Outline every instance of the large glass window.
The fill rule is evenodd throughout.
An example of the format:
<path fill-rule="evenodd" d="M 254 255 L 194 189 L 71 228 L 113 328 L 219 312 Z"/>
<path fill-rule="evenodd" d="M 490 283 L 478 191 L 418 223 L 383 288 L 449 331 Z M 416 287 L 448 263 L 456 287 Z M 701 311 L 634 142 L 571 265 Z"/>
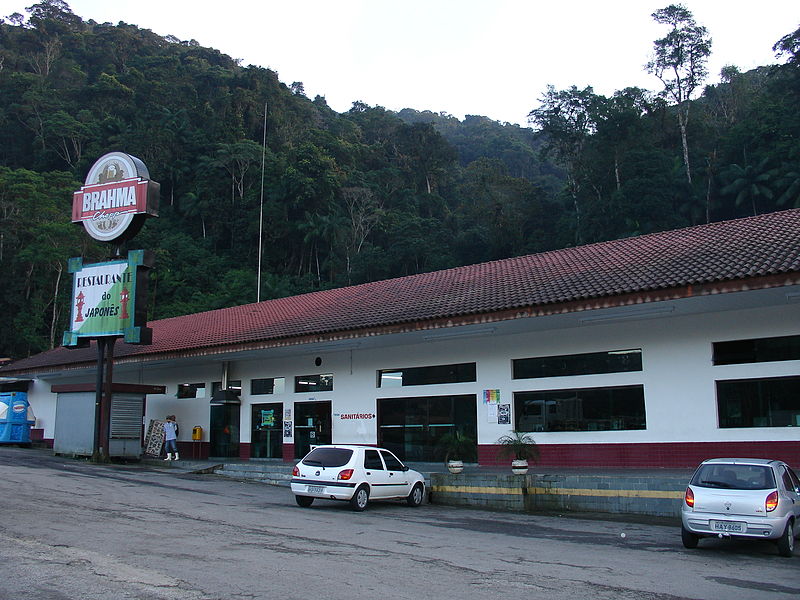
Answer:
<path fill-rule="evenodd" d="M 378 399 L 378 443 L 402 459 L 408 461 L 437 462 L 443 458 L 440 446 L 440 440 L 444 435 L 458 431 L 473 440 L 477 440 L 477 412 L 475 395 L 445 396 Z M 472 463 L 476 458 L 474 453 L 462 459 Z"/>
<path fill-rule="evenodd" d="M 713 359 L 714 365 L 723 365 L 795 360 L 800 360 L 800 335 L 791 336 L 764 338 L 719 342 L 713 344 Z"/>
<path fill-rule="evenodd" d="M 271 378 L 255 379 L 251 380 L 251 395 L 259 395 L 280 394 L 284 392 L 285 388 L 285 378 L 281 377 L 282 378 Z"/>
<path fill-rule="evenodd" d="M 186 383 L 178 385 L 177 394 L 177 398 L 201 398 L 205 397 L 205 383 Z"/>
<path fill-rule="evenodd" d="M 456 364 L 420 367 L 378 370 L 378 387 L 398 387 L 469 382 L 476 382 L 476 363 L 463 363 Z"/>
<path fill-rule="evenodd" d="M 306 375 L 295 377 L 295 393 L 310 392 L 333 391 L 333 374 L 318 374 L 316 375 Z"/>
<path fill-rule="evenodd" d="M 634 430 L 646 428 L 644 389 L 641 385 L 632 386 L 520 392 L 514 394 L 515 416 L 516 430 L 528 432 L 545 431 L 583 431 Z"/>
<path fill-rule="evenodd" d="M 513 379 L 519 379 L 555 377 L 637 371 L 642 371 L 642 349 L 627 349 L 601 352 L 529 358 L 512 360 Z"/>
<path fill-rule="evenodd" d="M 800 376 L 789 377 L 716 381 L 719 424 L 720 428 L 800 426 Z"/>

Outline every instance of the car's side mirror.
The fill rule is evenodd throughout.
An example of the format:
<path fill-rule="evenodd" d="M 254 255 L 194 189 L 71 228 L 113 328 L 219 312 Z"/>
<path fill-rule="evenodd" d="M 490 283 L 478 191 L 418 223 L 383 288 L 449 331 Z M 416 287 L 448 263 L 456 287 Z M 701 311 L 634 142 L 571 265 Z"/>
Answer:
<path fill-rule="evenodd" d="M 409 467 L 405 465 L 404 464 L 402 469 L 404 472 L 409 471 Z"/>

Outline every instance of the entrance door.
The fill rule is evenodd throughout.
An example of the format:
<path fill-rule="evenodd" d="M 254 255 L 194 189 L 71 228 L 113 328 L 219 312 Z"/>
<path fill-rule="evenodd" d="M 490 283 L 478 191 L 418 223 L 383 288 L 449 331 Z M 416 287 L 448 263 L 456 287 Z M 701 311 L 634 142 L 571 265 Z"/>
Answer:
<path fill-rule="evenodd" d="M 283 408 L 281 403 L 252 404 L 251 458 L 282 458 L 282 442 L 283 438 L 282 421 Z"/>
<path fill-rule="evenodd" d="M 298 403 L 294 404 L 295 412 L 294 445 L 296 458 L 301 458 L 309 452 L 312 445 L 330 444 L 332 439 L 331 434 L 331 401 L 326 401 Z"/>
<path fill-rule="evenodd" d="M 240 405 L 232 403 L 225 404 L 211 405 L 209 438 L 210 442 L 209 456 L 225 458 L 239 458 L 239 445 Z"/>

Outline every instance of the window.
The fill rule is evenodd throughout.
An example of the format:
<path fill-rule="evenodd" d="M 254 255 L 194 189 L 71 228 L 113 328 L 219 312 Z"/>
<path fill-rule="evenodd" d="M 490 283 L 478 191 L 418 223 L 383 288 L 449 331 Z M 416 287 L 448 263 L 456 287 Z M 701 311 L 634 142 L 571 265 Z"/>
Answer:
<path fill-rule="evenodd" d="M 339 448 L 316 448 L 303 459 L 303 464 L 311 466 L 318 466 L 328 468 L 342 467 L 349 462 L 352 456 L 353 451 L 349 449 Z"/>
<path fill-rule="evenodd" d="M 792 336 L 753 339 L 713 343 L 713 365 L 724 365 L 794 360 L 800 360 L 800 335 Z"/>
<path fill-rule="evenodd" d="M 285 378 L 275 378 L 253 379 L 251 382 L 251 395 L 257 395 L 280 394 L 285 391 Z"/>
<path fill-rule="evenodd" d="M 465 395 L 394 398 L 378 398 L 377 403 L 378 425 L 378 445 L 390 451 L 402 460 L 427 462 L 438 461 L 444 457 L 441 446 L 441 439 L 448 434 L 458 431 L 473 440 L 477 440 L 477 399 L 475 394 Z M 477 445 L 474 445 L 468 455 L 462 458 L 467 462 L 475 462 Z"/>
<path fill-rule="evenodd" d="M 441 384 L 469 382 L 476 382 L 476 363 L 463 363 L 457 364 L 383 370 L 378 371 L 378 387 L 403 387 L 407 386 Z"/>
<path fill-rule="evenodd" d="M 386 465 L 387 470 L 394 471 L 403 471 L 403 465 L 394 455 L 387 451 L 381 451 L 381 455 L 383 458 Z"/>
<path fill-rule="evenodd" d="M 513 379 L 556 377 L 636 371 L 642 371 L 642 349 L 628 349 L 602 352 L 518 359 L 512 361 Z"/>
<path fill-rule="evenodd" d="M 380 456 L 377 450 L 365 450 L 364 465 L 364 469 L 379 470 L 384 470 L 383 464 L 381 461 Z"/>
<path fill-rule="evenodd" d="M 241 396 L 241 391 L 242 387 L 241 380 L 229 380 L 228 383 L 227 389 L 234 393 L 237 396 Z M 222 382 L 212 382 L 212 396 L 221 390 Z"/>
<path fill-rule="evenodd" d="M 333 374 L 320 374 L 318 375 L 307 375 L 295 377 L 295 393 L 310 392 L 333 391 Z"/>
<path fill-rule="evenodd" d="M 178 385 L 177 394 L 178 398 L 205 398 L 205 383 L 185 383 Z"/>
<path fill-rule="evenodd" d="M 516 420 L 515 430 L 529 432 L 542 431 L 585 431 L 634 430 L 646 428 L 644 389 L 641 385 L 634 386 L 519 392 L 514 394 L 514 400 Z"/>
<path fill-rule="evenodd" d="M 716 381 L 719 424 L 720 428 L 800 426 L 800 376 L 789 377 Z"/>
<path fill-rule="evenodd" d="M 705 463 L 697 470 L 691 481 L 691 485 L 700 487 L 751 490 L 775 488 L 775 479 L 772 469 L 766 466 L 725 463 Z"/>

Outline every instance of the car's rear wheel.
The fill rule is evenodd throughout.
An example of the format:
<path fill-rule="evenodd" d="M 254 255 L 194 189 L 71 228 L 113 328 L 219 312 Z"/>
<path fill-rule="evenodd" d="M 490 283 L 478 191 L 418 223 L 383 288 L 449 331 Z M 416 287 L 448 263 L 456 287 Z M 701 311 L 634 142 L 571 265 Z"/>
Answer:
<path fill-rule="evenodd" d="M 794 552 L 794 534 L 793 523 L 789 520 L 781 537 L 777 541 L 778 550 L 780 555 L 784 557 L 792 557 Z"/>
<path fill-rule="evenodd" d="M 409 506 L 416 507 L 420 506 L 422 504 L 424 496 L 424 490 L 422 484 L 418 483 L 412 488 L 410 493 L 407 497 L 407 503 Z"/>
<path fill-rule="evenodd" d="M 295 499 L 298 505 L 302 507 L 306 508 L 311 506 L 315 498 L 307 496 L 295 495 Z"/>
<path fill-rule="evenodd" d="M 350 505 L 353 510 L 358 511 L 364 511 L 367 506 L 369 498 L 369 491 L 366 485 L 361 485 L 355 492 L 350 501 Z"/>
<path fill-rule="evenodd" d="M 681 536 L 682 542 L 684 547 L 688 549 L 693 549 L 697 547 L 699 540 L 699 536 L 689 531 L 685 527 L 681 526 Z"/>

